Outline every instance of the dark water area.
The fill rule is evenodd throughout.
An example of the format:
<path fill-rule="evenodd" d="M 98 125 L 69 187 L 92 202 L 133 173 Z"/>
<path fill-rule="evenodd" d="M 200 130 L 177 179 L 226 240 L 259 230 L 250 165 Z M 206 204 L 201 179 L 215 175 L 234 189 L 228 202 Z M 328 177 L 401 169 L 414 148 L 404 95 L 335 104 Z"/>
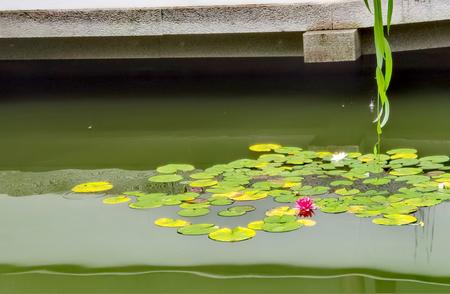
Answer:
<path fill-rule="evenodd" d="M 375 141 L 374 112 L 368 107 L 376 92 L 373 56 L 365 56 L 356 62 L 333 64 L 304 64 L 301 58 L 118 60 L 0 61 L 0 170 L 7 173 L 12 170 L 33 172 L 34 179 L 44 172 L 65 169 L 117 169 L 118 178 L 126 170 L 152 170 L 165 163 L 176 162 L 190 163 L 200 168 L 253 156 L 248 150 L 249 144 L 271 142 L 317 150 L 370 152 Z M 202 238 L 182 236 L 173 231 L 155 227 L 152 222 L 159 217 L 177 217 L 175 208 L 133 211 L 126 206 L 104 206 L 97 197 L 68 200 L 62 192 L 20 197 L 0 195 L 0 222 L 4 224 L 0 229 L 0 293 L 397 293 L 450 293 L 450 244 L 448 203 L 418 211 L 426 226 L 384 227 L 346 214 L 332 215 L 317 212 L 317 226 L 283 234 L 260 234 L 253 239 L 242 243 L 226 244 Z M 450 153 L 450 49 L 395 53 L 395 70 L 390 91 L 391 117 L 383 136 L 383 149 L 410 147 L 418 149 L 420 156 Z M 212 213 L 198 221 L 229 225 L 224 219 Z M 275 205 L 272 201 L 256 205 L 258 214 Z M 258 219 L 250 214 L 244 217 L 244 222 Z"/>
<path fill-rule="evenodd" d="M 249 156 L 247 149 L 249 144 L 267 141 L 313 149 L 358 149 L 362 152 L 370 152 L 375 141 L 374 113 L 370 111 L 369 105 L 376 92 L 373 76 L 373 56 L 365 56 L 355 63 L 323 64 L 304 64 L 301 58 L 247 59 L 212 59 L 49 61 L 5 61 L 0 64 L 0 131 L 2 138 L 0 162 L 0 169 L 7 170 L 13 169 L 34 171 L 73 168 L 93 169 L 98 168 L 151 169 L 168 162 L 188 162 L 202 168 L 218 163 Z M 448 113 L 450 106 L 449 49 L 395 54 L 396 65 L 390 93 L 392 108 L 391 119 L 384 133 L 384 148 L 410 146 L 418 149 L 421 155 L 436 154 L 448 154 L 450 149 L 450 121 Z"/>

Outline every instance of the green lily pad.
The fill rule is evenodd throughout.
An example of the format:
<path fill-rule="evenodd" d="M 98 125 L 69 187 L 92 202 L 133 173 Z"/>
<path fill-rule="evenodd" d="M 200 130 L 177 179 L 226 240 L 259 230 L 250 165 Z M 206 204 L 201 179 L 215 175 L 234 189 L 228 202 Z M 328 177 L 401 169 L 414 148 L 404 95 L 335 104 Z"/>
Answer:
<path fill-rule="evenodd" d="M 184 235 L 207 235 L 219 229 L 219 227 L 214 224 L 206 223 L 203 223 L 199 224 L 194 224 L 185 226 L 179 229 L 178 230 L 177 232 Z"/>
<path fill-rule="evenodd" d="M 288 154 L 292 155 L 297 154 L 301 151 L 302 151 L 302 148 L 296 147 L 281 147 L 274 150 L 276 153 L 287 154 Z"/>
<path fill-rule="evenodd" d="M 357 189 L 352 189 L 340 188 L 342 189 L 337 189 L 334 193 L 338 195 L 344 195 L 342 196 L 353 195 L 357 194 L 361 191 Z"/>
<path fill-rule="evenodd" d="M 348 205 L 337 204 L 339 205 L 329 206 L 325 206 L 320 208 L 320 211 L 325 213 L 329 213 L 333 214 L 342 213 L 346 212 L 349 208 Z"/>
<path fill-rule="evenodd" d="M 198 173 L 194 173 L 190 175 L 190 177 L 197 180 L 204 179 L 211 179 L 218 175 L 214 173 L 200 172 Z"/>
<path fill-rule="evenodd" d="M 333 186 L 350 186 L 354 183 L 352 181 L 346 180 L 338 180 L 331 182 L 330 185 Z"/>
<path fill-rule="evenodd" d="M 179 211 L 178 210 L 178 215 L 186 217 L 194 217 L 203 216 L 209 214 L 210 210 L 206 208 L 187 208 Z"/>
<path fill-rule="evenodd" d="M 205 179 L 201 180 L 198 180 L 190 182 L 189 185 L 192 187 L 208 187 L 216 185 L 218 182 L 216 180 L 210 179 Z"/>
<path fill-rule="evenodd" d="M 190 225 L 190 223 L 186 221 L 182 220 L 177 220 L 170 218 L 160 218 L 154 221 L 155 224 L 162 227 L 184 227 Z"/>
<path fill-rule="evenodd" d="M 294 190 L 298 192 L 300 196 L 312 196 L 319 195 L 327 193 L 330 189 L 329 187 L 323 186 L 318 186 L 314 187 L 308 186 L 303 186 L 305 187 L 296 188 L 298 187 L 293 187 L 292 190 Z"/>
<path fill-rule="evenodd" d="M 412 148 L 395 148 L 397 149 L 392 149 L 387 151 L 386 153 L 390 155 L 401 153 L 407 154 L 410 153 L 417 153 L 417 150 Z"/>
<path fill-rule="evenodd" d="M 242 227 L 237 227 L 232 229 L 228 228 L 222 228 L 212 232 L 208 234 L 208 237 L 213 240 L 217 241 L 226 242 L 237 242 L 247 240 L 252 238 L 257 234 L 254 230 Z"/>
<path fill-rule="evenodd" d="M 175 174 L 170 174 L 166 175 L 158 175 L 150 177 L 149 180 L 150 182 L 161 183 L 166 183 L 177 182 L 183 179 L 183 177 L 179 175 Z"/>
<path fill-rule="evenodd" d="M 122 196 L 118 196 L 108 197 L 105 198 L 101 201 L 105 204 L 109 204 L 111 205 L 123 203 L 127 202 L 131 200 L 132 199 L 126 196 L 124 196 L 120 195 Z"/>
<path fill-rule="evenodd" d="M 248 148 L 252 151 L 259 152 L 266 152 L 270 151 L 275 150 L 282 147 L 282 146 L 278 144 L 269 143 L 267 144 L 258 144 L 252 145 Z"/>
<path fill-rule="evenodd" d="M 171 174 L 175 173 L 179 171 L 185 172 L 194 170 L 195 168 L 195 167 L 189 164 L 166 164 L 168 165 L 161 166 L 156 169 L 158 173 Z"/>
<path fill-rule="evenodd" d="M 216 206 L 224 206 L 229 205 L 234 203 L 234 201 L 230 199 L 226 198 L 221 198 L 223 199 L 214 199 L 210 201 L 210 204 Z"/>
<path fill-rule="evenodd" d="M 417 219 L 413 216 L 409 215 L 395 214 L 388 214 L 381 218 L 377 218 L 372 220 L 372 222 L 376 224 L 390 226 L 405 225 L 413 223 L 417 221 Z"/>
<path fill-rule="evenodd" d="M 262 227 L 262 230 L 273 233 L 279 233 L 293 231 L 299 229 L 302 225 L 302 224 L 296 221 L 292 221 L 294 222 L 278 223 L 264 223 Z"/>
<path fill-rule="evenodd" d="M 450 160 L 449 156 L 445 155 L 436 155 L 434 156 L 428 156 L 420 158 L 420 162 L 424 162 L 441 163 L 445 163 L 449 161 Z"/>
<path fill-rule="evenodd" d="M 427 176 L 421 175 L 412 175 L 410 176 L 404 176 L 398 177 L 394 180 L 397 181 L 403 181 L 407 183 L 408 184 L 412 184 L 428 182 L 431 179 Z"/>
<path fill-rule="evenodd" d="M 403 176 L 414 175 L 422 173 L 424 171 L 420 168 L 414 168 L 408 167 L 410 168 L 401 168 L 395 169 L 390 172 L 390 174 L 397 176 Z"/>
<path fill-rule="evenodd" d="M 129 204 L 129 207 L 135 209 L 142 209 L 157 208 L 162 206 L 163 204 L 161 199 L 159 198 L 151 198 L 147 199 L 139 200 L 135 202 Z"/>
<path fill-rule="evenodd" d="M 363 181 L 364 184 L 369 184 L 379 186 L 379 185 L 383 185 L 387 184 L 391 182 L 391 180 L 387 178 L 371 178 Z"/>

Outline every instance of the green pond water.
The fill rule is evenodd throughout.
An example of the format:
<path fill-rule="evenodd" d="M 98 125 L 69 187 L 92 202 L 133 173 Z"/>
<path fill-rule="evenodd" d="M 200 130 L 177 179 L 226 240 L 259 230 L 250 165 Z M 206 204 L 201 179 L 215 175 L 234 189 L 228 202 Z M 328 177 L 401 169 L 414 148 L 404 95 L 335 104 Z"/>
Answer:
<path fill-rule="evenodd" d="M 121 183 L 133 181 L 133 187 L 139 187 L 157 166 L 171 162 L 186 162 L 201 168 L 242 158 L 256 158 L 247 148 L 253 143 L 272 142 L 314 150 L 370 152 L 375 141 L 373 119 L 369 104 L 374 89 L 365 75 L 351 78 L 339 73 L 328 77 L 325 86 L 310 77 L 299 84 L 295 77 L 283 82 L 281 77 L 203 79 L 192 86 L 190 78 L 156 86 L 154 91 L 132 83 L 125 90 L 114 84 L 121 81 L 113 78 L 107 91 L 79 91 L 80 85 L 35 87 L 7 92 L 0 104 L 0 223 L 0 293 L 306 293 L 310 292 L 345 293 L 389 293 L 450 292 L 450 233 L 450 205 L 445 203 L 419 211 L 424 226 L 383 227 L 347 214 L 333 215 L 317 212 L 316 226 L 282 234 L 260 234 L 248 241 L 230 244 L 210 241 L 205 237 L 182 236 L 171 229 L 156 227 L 152 222 L 161 217 L 177 217 L 175 207 L 135 211 L 124 205 L 103 205 L 101 194 L 75 197 L 67 192 L 73 185 L 105 174 Z M 418 149 L 420 156 L 450 153 L 450 132 L 448 72 L 443 71 L 421 84 L 415 79 L 398 80 L 391 97 L 392 116 L 383 138 L 383 149 L 410 147 Z M 257 219 L 269 208 L 279 206 L 270 199 L 251 203 L 257 210 L 237 218 L 221 218 L 215 214 L 224 208 L 215 207 L 209 215 L 198 218 L 198 222 L 210 222 L 225 226 L 241 225 Z"/>

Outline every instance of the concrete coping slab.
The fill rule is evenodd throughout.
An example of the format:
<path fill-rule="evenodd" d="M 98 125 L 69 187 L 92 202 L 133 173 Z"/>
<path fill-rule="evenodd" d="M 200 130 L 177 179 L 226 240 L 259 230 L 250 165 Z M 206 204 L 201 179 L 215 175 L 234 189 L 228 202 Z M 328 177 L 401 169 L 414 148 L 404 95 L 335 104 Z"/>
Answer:
<path fill-rule="evenodd" d="M 0 38 L 84 37 L 125 36 L 150 36 L 204 34 L 264 33 L 283 32 L 302 32 L 316 30 L 349 29 L 371 27 L 373 22 L 372 16 L 367 10 L 362 0 L 249 0 L 236 1 L 216 0 L 184 1 L 180 0 L 152 1 L 135 0 L 125 5 L 125 1 L 92 0 L 79 2 L 75 4 L 65 0 L 64 5 L 58 1 L 10 1 L 0 3 Z M 393 25 L 423 22 L 432 22 L 450 19 L 450 0 L 421 1 L 413 0 L 394 1 Z M 112 8 L 120 5 L 124 7 Z M 385 6 L 387 0 L 383 0 Z"/>

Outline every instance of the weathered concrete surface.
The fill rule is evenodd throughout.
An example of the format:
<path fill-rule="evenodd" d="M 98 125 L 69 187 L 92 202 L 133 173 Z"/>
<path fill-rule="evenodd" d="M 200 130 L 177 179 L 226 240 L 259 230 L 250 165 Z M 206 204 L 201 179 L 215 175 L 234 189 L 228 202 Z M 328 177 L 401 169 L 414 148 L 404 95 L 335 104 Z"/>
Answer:
<path fill-rule="evenodd" d="M 326 62 L 349 61 L 357 60 L 361 54 L 361 50 L 359 34 L 357 29 L 347 29 L 345 30 L 333 30 L 313 31 L 307 32 L 303 34 L 304 52 L 304 59 L 306 63 Z"/>
<path fill-rule="evenodd" d="M 218 1 L 217 5 L 188 7 L 184 6 L 170 6 L 158 7 L 154 6 L 135 8 L 88 9 L 8 10 L 0 11 L 0 38 L 55 37 L 121 36 L 140 36 L 198 34 L 218 34 L 235 33 L 303 31 L 329 29 L 362 28 L 372 26 L 372 16 L 365 7 L 362 0 L 287 0 L 280 4 L 269 4 L 273 1 L 267 0 L 267 5 L 262 1 L 256 1 L 256 4 L 233 5 Z M 450 0 L 429 0 L 425 1 L 409 0 L 395 1 L 393 24 L 400 24 L 437 21 L 450 19 Z M 163 2 L 156 2 L 159 6 Z"/>
<path fill-rule="evenodd" d="M 346 29 L 361 29 L 362 54 L 372 53 L 371 36 L 364 31 L 372 25 L 372 17 L 361 0 L 231 0 L 199 0 L 115 1 L 98 0 L 89 2 L 33 1 L 0 1 L 0 59 L 116 58 L 206 57 L 303 56 L 302 33 L 308 31 Z M 450 0 L 396 0 L 394 9 L 392 37 L 393 51 L 437 48 L 450 46 L 449 30 Z"/>

